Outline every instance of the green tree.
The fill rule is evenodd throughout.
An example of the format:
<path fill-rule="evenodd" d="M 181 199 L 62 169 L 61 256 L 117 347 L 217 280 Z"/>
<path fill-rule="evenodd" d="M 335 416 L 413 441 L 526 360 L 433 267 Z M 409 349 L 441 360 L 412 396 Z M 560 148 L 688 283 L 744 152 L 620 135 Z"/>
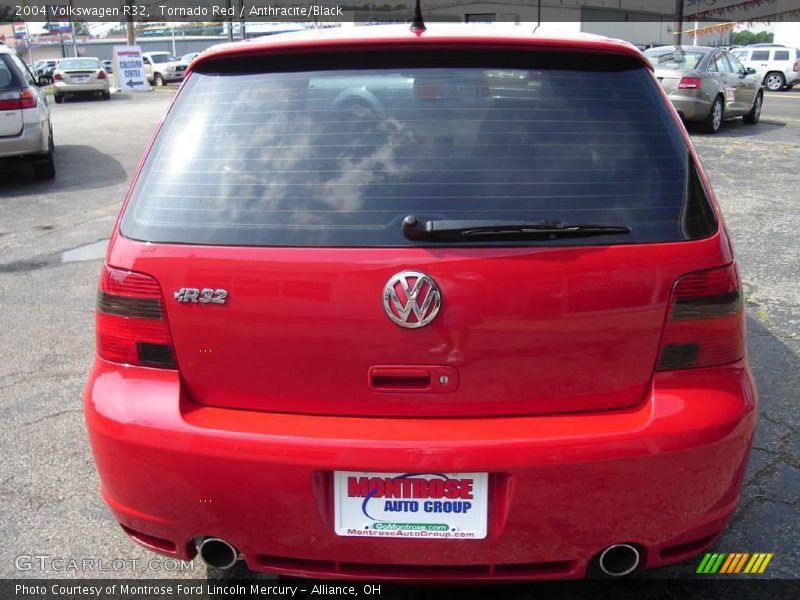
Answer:
<path fill-rule="evenodd" d="M 747 30 L 743 30 L 741 31 L 736 31 L 731 34 L 730 41 L 732 45 L 738 45 L 745 46 L 755 42 L 756 36 L 751 31 Z"/>
<path fill-rule="evenodd" d="M 736 31 L 731 34 L 730 41 L 731 45 L 739 45 L 744 46 L 755 43 L 772 43 L 774 37 L 773 33 L 766 31 L 761 31 L 756 34 L 749 30 L 743 30 L 741 31 Z"/>
<path fill-rule="evenodd" d="M 774 38 L 774 34 L 770 32 L 764 31 L 760 31 L 755 35 L 756 43 L 772 43 Z"/>

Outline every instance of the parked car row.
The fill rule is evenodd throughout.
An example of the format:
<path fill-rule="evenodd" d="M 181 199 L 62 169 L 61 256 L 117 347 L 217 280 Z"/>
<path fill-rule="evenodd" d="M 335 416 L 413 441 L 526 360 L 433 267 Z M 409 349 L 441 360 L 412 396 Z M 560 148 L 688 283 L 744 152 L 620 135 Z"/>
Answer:
<path fill-rule="evenodd" d="M 52 74 L 57 67 L 61 59 L 47 59 L 36 61 L 31 70 L 34 76 L 43 83 L 49 83 L 52 79 Z"/>
<path fill-rule="evenodd" d="M 185 54 L 178 58 L 167 52 L 147 52 L 142 55 L 147 78 L 151 85 L 162 86 L 169 83 L 181 81 L 188 65 L 201 52 L 193 52 Z M 46 59 L 37 61 L 29 67 L 34 76 L 43 84 L 49 84 L 53 82 L 53 74 L 63 60 L 72 60 L 70 59 Z M 102 60 L 101 66 L 109 76 L 113 72 L 113 64 L 111 60 Z"/>
<path fill-rule="evenodd" d="M 25 64 L 14 50 L 0 43 L 0 159 L 21 159 L 31 162 L 36 178 L 47 179 L 55 176 L 53 133 L 47 96 L 42 86 L 52 84 L 53 98 L 58 105 L 68 96 L 99 96 L 106 100 L 110 99 L 110 76 L 113 72 L 112 60 L 101 61 L 94 57 L 82 57 L 40 60 L 32 65 Z M 190 53 L 178 59 L 166 52 L 151 52 L 142 54 L 148 80 L 155 85 L 165 85 L 170 82 L 182 80 L 188 65 L 199 53 Z"/>

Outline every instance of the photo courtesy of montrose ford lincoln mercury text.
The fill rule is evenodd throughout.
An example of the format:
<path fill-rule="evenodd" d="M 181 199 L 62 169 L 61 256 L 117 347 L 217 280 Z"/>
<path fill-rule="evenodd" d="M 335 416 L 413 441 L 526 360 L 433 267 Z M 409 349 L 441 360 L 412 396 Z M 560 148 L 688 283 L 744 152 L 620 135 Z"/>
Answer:
<path fill-rule="evenodd" d="M 590 35 L 556 39 L 518 28 L 440 25 L 317 30 L 219 46 L 195 58 L 129 189 L 100 274 L 96 318 L 96 355 L 85 392 L 86 421 L 106 503 L 132 540 L 160 554 L 226 568 L 243 559 L 249 569 L 286 575 L 377 580 L 521 580 L 627 574 L 696 557 L 720 535 L 736 509 L 756 423 L 757 395 L 745 355 L 745 315 L 734 252 L 713 192 L 682 124 L 646 58 L 631 44 Z"/>

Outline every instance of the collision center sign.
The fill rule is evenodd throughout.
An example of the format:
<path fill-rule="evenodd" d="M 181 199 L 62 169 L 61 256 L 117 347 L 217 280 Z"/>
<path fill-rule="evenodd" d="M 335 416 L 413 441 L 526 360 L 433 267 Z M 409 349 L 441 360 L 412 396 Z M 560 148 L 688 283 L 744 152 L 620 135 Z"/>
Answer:
<path fill-rule="evenodd" d="M 139 46 L 115 46 L 113 49 L 113 66 L 117 84 L 121 91 L 150 91 L 150 86 L 145 72 L 141 49 Z"/>

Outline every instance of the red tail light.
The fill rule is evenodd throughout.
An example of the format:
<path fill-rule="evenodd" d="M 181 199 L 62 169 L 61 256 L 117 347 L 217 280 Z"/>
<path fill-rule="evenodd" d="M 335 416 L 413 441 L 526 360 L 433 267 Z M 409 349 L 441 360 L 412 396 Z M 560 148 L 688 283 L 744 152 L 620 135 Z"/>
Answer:
<path fill-rule="evenodd" d="M 98 293 L 96 319 L 96 347 L 98 356 L 109 361 L 125 364 L 173 369 L 177 368 L 166 316 L 162 293 L 158 282 L 148 275 L 126 271 L 106 266 L 101 275 Z"/>
<path fill-rule="evenodd" d="M 24 109 L 27 108 L 35 108 L 37 105 L 37 99 L 36 95 L 31 88 L 24 88 L 21 93 L 20 103 L 20 107 Z"/>
<path fill-rule="evenodd" d="M 697 77 L 689 77 L 683 76 L 678 84 L 678 89 L 699 89 L 702 85 L 702 80 Z"/>
<path fill-rule="evenodd" d="M 53 81 L 62 81 L 63 79 L 62 74 L 56 71 L 53 75 Z"/>
<path fill-rule="evenodd" d="M 793 72 L 797 72 L 799 70 L 799 66 L 798 62 L 794 62 L 793 65 L 793 69 L 792 67 Z"/>
<path fill-rule="evenodd" d="M 744 314 L 739 275 L 734 263 L 727 267 L 688 274 L 678 279 L 672 291 L 670 313 L 663 333 L 657 371 L 716 366 L 737 361 L 745 355 L 745 331 Z"/>
<path fill-rule="evenodd" d="M 97 79 L 100 80 L 104 80 L 107 78 L 105 72 L 102 68 L 99 72 L 98 70 Z"/>
<path fill-rule="evenodd" d="M 0 93 L 0 111 L 25 109 L 26 108 L 35 108 L 37 105 L 37 99 L 35 93 L 29 88 L 26 88 L 6 93 Z"/>

